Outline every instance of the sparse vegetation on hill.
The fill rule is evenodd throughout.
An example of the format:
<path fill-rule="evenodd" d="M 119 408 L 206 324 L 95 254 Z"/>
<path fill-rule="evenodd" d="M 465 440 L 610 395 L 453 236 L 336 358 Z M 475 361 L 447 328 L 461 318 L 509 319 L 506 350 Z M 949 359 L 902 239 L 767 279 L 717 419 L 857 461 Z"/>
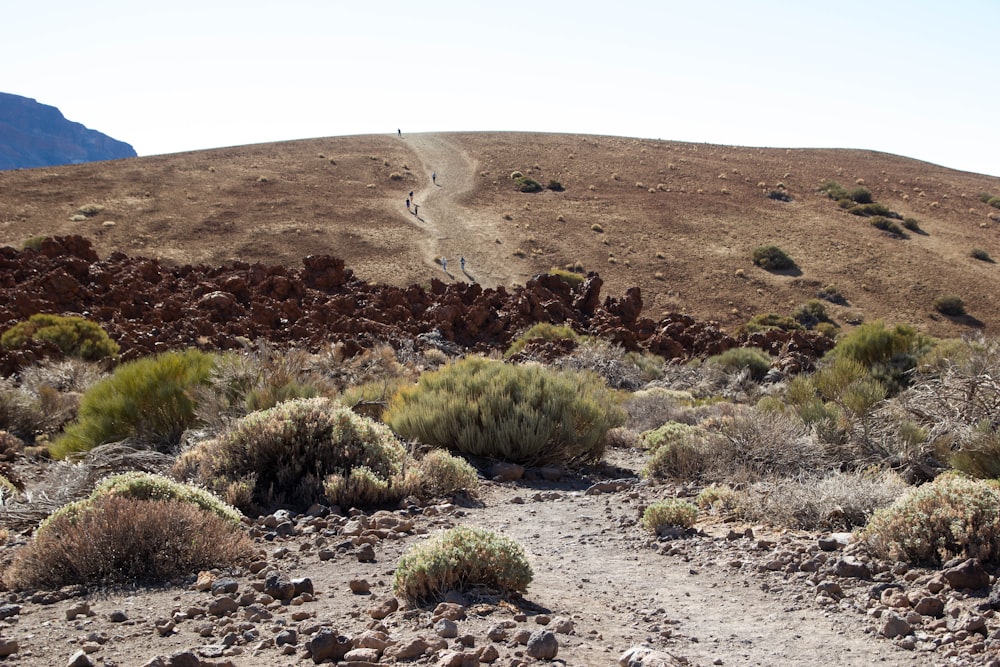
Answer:
<path fill-rule="evenodd" d="M 785 270 L 795 268 L 796 265 L 794 261 L 785 251 L 777 246 L 768 245 L 755 248 L 751 257 L 754 264 L 766 270 L 773 271 Z"/>
<path fill-rule="evenodd" d="M 18 323 L 4 331 L 0 339 L 0 345 L 9 350 L 23 347 L 30 342 L 43 343 L 54 346 L 62 355 L 93 361 L 115 357 L 119 351 L 119 347 L 98 324 L 80 317 L 45 314 L 34 314 L 25 321 Z"/>

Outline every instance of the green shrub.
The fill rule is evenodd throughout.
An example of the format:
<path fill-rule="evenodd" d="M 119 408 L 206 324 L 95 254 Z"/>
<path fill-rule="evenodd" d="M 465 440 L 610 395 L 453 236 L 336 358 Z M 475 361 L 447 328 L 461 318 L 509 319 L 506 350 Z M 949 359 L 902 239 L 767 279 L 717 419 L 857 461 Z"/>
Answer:
<path fill-rule="evenodd" d="M 819 190 L 824 193 L 830 198 L 837 201 L 844 200 L 850 200 L 850 193 L 838 183 L 831 180 L 827 180 L 820 185 Z"/>
<path fill-rule="evenodd" d="M 556 340 L 568 340 L 577 341 L 581 338 L 571 327 L 541 322 L 534 325 L 514 339 L 504 354 L 505 359 L 509 358 L 522 351 L 530 341 L 537 340 L 551 341 Z"/>
<path fill-rule="evenodd" d="M 45 314 L 34 314 L 26 321 L 17 324 L 4 332 L 0 338 L 0 345 L 7 350 L 19 348 L 31 341 L 45 341 L 55 346 L 65 356 L 76 357 L 89 361 L 95 361 L 118 356 L 119 347 L 98 324 L 80 317 Z"/>
<path fill-rule="evenodd" d="M 270 409 L 249 414 L 215 439 L 203 442 L 181 456 L 174 468 L 175 475 L 182 478 L 191 477 L 243 511 L 266 511 L 279 506 L 296 508 L 302 512 L 316 502 L 327 502 L 345 507 L 379 505 L 401 499 L 413 491 L 413 479 L 404 475 L 405 448 L 386 426 L 358 415 L 340 404 L 323 397 L 288 401 Z"/>
<path fill-rule="evenodd" d="M 794 201 L 790 194 L 783 190 L 772 190 L 767 193 L 767 197 L 773 200 L 784 202 L 789 202 Z"/>
<path fill-rule="evenodd" d="M 966 312 L 964 302 L 960 297 L 953 295 L 947 295 L 936 298 L 933 303 L 935 310 L 947 316 L 963 316 Z"/>
<path fill-rule="evenodd" d="M 698 494 L 695 499 L 695 503 L 699 508 L 721 510 L 730 510 L 734 509 L 737 503 L 738 495 L 736 491 L 730 486 L 723 484 L 721 485 L 713 483 L 703 488 Z"/>
<path fill-rule="evenodd" d="M 643 432 L 639 436 L 639 444 L 645 449 L 654 452 L 662 446 L 671 444 L 677 440 L 684 437 L 692 431 L 698 430 L 698 427 L 675 421 L 668 421 L 657 428 Z"/>
<path fill-rule="evenodd" d="M 162 583 L 206 569 L 232 566 L 249 559 L 253 553 L 253 544 L 241 530 L 216 514 L 202 509 L 190 502 L 175 499 L 149 500 L 106 494 L 76 504 L 72 511 L 59 512 L 39 528 L 31 542 L 17 551 L 13 561 L 4 574 L 4 584 L 17 590 L 54 589 L 73 584 L 93 585 L 106 584 L 149 584 Z"/>
<path fill-rule="evenodd" d="M 403 388 L 412 385 L 411 381 L 405 378 L 399 377 L 369 382 L 347 388 L 339 397 L 340 402 L 358 414 L 378 421 L 382 420 L 385 411 L 394 395 Z"/>
<path fill-rule="evenodd" d="M 93 385 L 81 398 L 78 417 L 50 447 L 53 456 L 61 458 L 72 452 L 87 451 L 101 444 L 132 438 L 159 451 L 170 451 L 179 443 L 181 434 L 196 423 L 194 390 L 208 381 L 215 359 L 213 355 L 192 349 L 181 352 L 169 352 L 125 364 L 117 368 L 111 376 Z"/>
<path fill-rule="evenodd" d="M 920 233 L 921 229 L 918 220 L 912 217 L 905 217 L 902 222 L 902 226 L 911 231 Z"/>
<path fill-rule="evenodd" d="M 603 452 L 603 442 L 608 430 L 624 423 L 624 413 L 617 405 L 613 394 L 594 373 L 567 371 L 557 372 L 538 366 L 517 366 L 478 357 L 470 357 L 423 375 L 415 387 L 404 389 L 395 396 L 385 416 L 386 422 L 403 437 L 464 454 L 529 464 L 564 463 L 599 460 Z"/>
<path fill-rule="evenodd" d="M 803 329 L 802 325 L 797 322 L 793 317 L 785 316 L 774 313 L 763 313 L 752 316 L 748 322 L 737 329 L 739 334 L 754 333 L 771 329 L 781 329 L 787 331 L 794 331 Z"/>
<path fill-rule="evenodd" d="M 776 246 L 769 245 L 756 247 L 752 253 L 752 260 L 754 264 L 768 271 L 791 269 L 795 267 L 795 263 L 785 251 Z"/>
<path fill-rule="evenodd" d="M 515 187 L 518 191 L 525 193 L 532 193 L 539 192 L 545 188 L 537 181 L 527 176 L 522 176 L 514 179 Z"/>
<path fill-rule="evenodd" d="M 978 194 L 977 197 L 980 201 L 984 203 L 988 203 L 993 197 L 990 193 L 983 192 Z"/>
<path fill-rule="evenodd" d="M 990 263 L 994 263 L 994 261 L 988 252 L 984 250 L 979 248 L 972 249 L 971 256 L 975 259 Z"/>
<path fill-rule="evenodd" d="M 582 284 L 586 278 L 585 276 L 580 273 L 560 268 L 551 268 L 548 273 L 561 279 L 571 287 L 576 287 Z"/>
<path fill-rule="evenodd" d="M 22 245 L 23 249 L 28 249 L 38 251 L 40 251 L 42 246 L 44 242 L 48 237 L 44 236 L 36 236 L 26 239 Z"/>
<path fill-rule="evenodd" d="M 839 340 L 832 353 L 834 357 L 843 357 L 857 361 L 866 369 L 873 378 L 883 383 L 891 396 L 910 384 L 912 371 L 916 366 L 918 359 L 932 347 L 932 341 L 910 326 L 901 324 L 889 329 L 881 321 L 863 324 Z"/>
<path fill-rule="evenodd" d="M 666 528 L 690 528 L 698 519 L 698 508 L 694 504 L 674 498 L 670 498 L 654 502 L 645 509 L 641 521 L 643 528 L 651 532 L 658 534 Z"/>
<path fill-rule="evenodd" d="M 879 216 L 894 219 L 899 219 L 902 217 L 882 204 L 878 203 L 869 203 L 865 204 L 858 204 L 847 209 L 851 214 L 863 217 L 868 217 Z"/>
<path fill-rule="evenodd" d="M 413 604 L 418 604 L 442 599 L 445 593 L 452 590 L 465 591 L 478 587 L 484 587 L 506 594 L 525 591 L 532 579 L 533 573 L 523 548 L 512 539 L 479 528 L 457 527 L 439 534 L 411 548 L 400 557 L 395 570 L 393 588 L 394 594 Z"/>
<path fill-rule="evenodd" d="M 858 536 L 877 556 L 894 561 L 903 561 L 916 564 L 938 566 L 953 558 L 977 558 L 985 564 L 1000 563 L 1000 489 L 995 482 L 978 481 L 945 474 L 933 482 L 915 488 L 888 507 L 876 512 Z"/>
<path fill-rule="evenodd" d="M 78 213 L 87 217 L 92 217 L 102 212 L 105 208 L 104 206 L 96 204 L 86 204 L 77 208 L 77 213 Z"/>
<path fill-rule="evenodd" d="M 830 324 L 831 320 L 824 304 L 818 299 L 810 299 L 800 307 L 793 316 L 797 322 L 807 329 L 813 329 L 819 324 L 825 322 Z"/>
<path fill-rule="evenodd" d="M 991 206 L 995 208 L 1000 208 L 1000 197 L 991 197 L 986 203 Z"/>
<path fill-rule="evenodd" d="M 709 357 L 707 363 L 716 365 L 728 373 L 734 373 L 745 369 L 749 372 L 752 379 L 759 381 L 767 374 L 771 366 L 771 357 L 765 352 L 757 348 L 732 348 L 722 353 Z"/>
<path fill-rule="evenodd" d="M 447 496 L 460 491 L 473 491 L 478 488 L 479 480 L 476 469 L 461 457 L 454 456 L 442 449 L 433 449 L 422 457 L 417 463 L 421 487 L 432 496 Z"/>
<path fill-rule="evenodd" d="M 560 192 L 564 191 L 564 186 L 558 181 L 553 179 L 549 181 L 547 187 L 548 189 L 556 192 Z"/>
<path fill-rule="evenodd" d="M 896 236 L 903 236 L 903 231 L 901 226 L 896 222 L 879 215 L 871 217 L 869 221 L 871 225 L 883 231 L 885 231 Z"/>
<path fill-rule="evenodd" d="M 647 478 L 686 481 L 702 477 L 710 468 L 716 449 L 721 445 L 721 437 L 718 433 L 712 432 L 700 427 L 689 427 L 682 429 L 665 425 L 666 429 L 660 432 L 661 438 L 652 433 L 646 442 L 659 441 L 659 445 L 653 450 L 641 474 Z"/>
<path fill-rule="evenodd" d="M 849 193 L 849 198 L 853 201 L 859 204 L 871 204 L 873 201 L 873 197 L 871 191 L 864 187 L 858 186 L 860 187 L 853 188 Z"/>

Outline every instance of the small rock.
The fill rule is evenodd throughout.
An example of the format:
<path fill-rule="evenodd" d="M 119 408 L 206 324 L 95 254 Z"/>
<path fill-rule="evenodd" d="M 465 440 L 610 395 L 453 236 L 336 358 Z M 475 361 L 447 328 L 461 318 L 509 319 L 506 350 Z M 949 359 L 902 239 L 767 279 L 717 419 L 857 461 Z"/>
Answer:
<path fill-rule="evenodd" d="M 349 587 L 352 593 L 357 594 L 370 594 L 370 583 L 365 579 L 353 579 L 349 581 Z"/>
<path fill-rule="evenodd" d="M 215 616 L 223 616 L 233 613 L 238 610 L 239 606 L 236 600 L 228 596 L 222 596 L 210 601 L 208 608 L 208 614 Z"/>
<path fill-rule="evenodd" d="M 19 646 L 17 640 L 0 637 L 0 657 L 7 657 L 19 652 Z"/>
<path fill-rule="evenodd" d="M 123 610 L 113 610 L 115 611 L 110 612 L 108 617 L 111 622 L 116 623 L 122 623 L 128 620 L 128 614 Z"/>
<path fill-rule="evenodd" d="M 434 632 L 439 636 L 446 639 L 451 639 L 458 636 L 458 627 L 455 622 L 445 618 L 443 618 L 434 625 Z"/>
<path fill-rule="evenodd" d="M 848 556 L 837 560 L 834 567 L 834 571 L 837 576 L 852 578 L 871 579 L 871 573 L 870 568 L 865 564 L 852 557 Z"/>
<path fill-rule="evenodd" d="M 72 654 L 67 663 L 67 667 L 93 667 L 94 664 L 90 657 L 81 649 Z"/>
<path fill-rule="evenodd" d="M 375 552 L 374 547 L 370 544 L 364 544 L 356 550 L 355 556 L 359 562 L 375 562 Z"/>
<path fill-rule="evenodd" d="M 433 620 L 444 618 L 454 621 L 465 620 L 467 616 L 465 607 L 459 604 L 447 602 L 441 602 L 435 608 L 433 614 Z"/>
<path fill-rule="evenodd" d="M 211 592 L 215 595 L 232 594 L 238 591 L 239 586 L 236 580 L 226 577 L 217 580 L 211 583 L 210 588 Z"/>
<path fill-rule="evenodd" d="M 526 654 L 531 658 L 550 660 L 556 657 L 559 647 L 558 641 L 554 633 L 548 630 L 542 630 L 531 634 L 527 642 Z"/>
<path fill-rule="evenodd" d="M 287 629 L 278 633 L 275 637 L 274 641 L 276 646 L 290 645 L 294 645 L 298 643 L 298 637 L 297 632 L 293 629 Z"/>
<path fill-rule="evenodd" d="M 291 579 L 295 596 L 308 595 L 314 595 L 314 588 L 313 583 L 310 578 L 306 577 Z"/>
<path fill-rule="evenodd" d="M 930 616 L 936 618 L 941 618 L 944 613 L 944 602 L 939 598 L 932 596 L 926 596 L 919 599 L 913 607 L 914 611 L 924 616 Z"/>
<path fill-rule="evenodd" d="M 554 618 L 550 626 L 550 629 L 557 634 L 573 634 L 575 630 L 575 624 L 571 619 L 562 616 Z"/>
<path fill-rule="evenodd" d="M 19 615 L 21 611 L 21 606 L 16 604 L 5 604 L 0 606 L 0 620 Z M 71 618 L 66 620 L 72 620 Z"/>
<path fill-rule="evenodd" d="M 477 651 L 478 658 L 480 662 L 489 664 L 494 662 L 499 659 L 500 655 L 498 649 L 492 645 L 488 645 L 481 648 Z"/>
<path fill-rule="evenodd" d="M 534 618 L 535 624 L 546 626 L 551 622 L 551 617 L 546 614 L 537 614 Z"/>
<path fill-rule="evenodd" d="M 347 637 L 341 636 L 332 630 L 325 628 L 319 631 L 304 645 L 315 665 L 327 660 L 337 661 L 342 660 L 351 647 L 351 642 Z"/>
<path fill-rule="evenodd" d="M 417 638 L 408 642 L 395 645 L 388 647 L 383 655 L 383 659 L 396 660 L 410 660 L 418 657 L 424 654 L 429 647 L 428 643 L 422 638 Z"/>
<path fill-rule="evenodd" d="M 525 470 L 523 466 L 515 463 L 505 462 L 498 462 L 489 468 L 489 477 L 494 480 L 503 482 L 520 480 L 524 475 Z"/>
<path fill-rule="evenodd" d="M 71 606 L 66 610 L 65 617 L 67 621 L 71 621 L 80 615 L 84 615 L 88 616 L 92 615 L 89 604 L 85 602 L 81 602 Z"/>

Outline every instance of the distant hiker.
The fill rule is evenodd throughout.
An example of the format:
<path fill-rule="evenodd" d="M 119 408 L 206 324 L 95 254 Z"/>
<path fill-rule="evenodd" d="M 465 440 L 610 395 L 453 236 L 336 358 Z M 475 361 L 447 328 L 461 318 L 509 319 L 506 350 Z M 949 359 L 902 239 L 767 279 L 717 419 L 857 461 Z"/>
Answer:
<path fill-rule="evenodd" d="M 411 191 L 409 193 L 409 198 L 412 200 L 414 197 L 414 193 L 415 192 Z"/>
<path fill-rule="evenodd" d="M 436 183 L 436 172 L 432 172 L 432 181 L 435 185 Z"/>
<path fill-rule="evenodd" d="M 397 129 L 398 136 L 401 138 L 401 129 Z"/>
<path fill-rule="evenodd" d="M 418 203 L 417 205 L 414 201 L 413 208 L 414 209 L 413 211 L 415 216 L 418 215 Z"/>
<path fill-rule="evenodd" d="M 406 199 L 406 207 L 409 213 L 411 203 L 410 199 Z"/>
<path fill-rule="evenodd" d="M 446 259 L 443 255 L 441 258 L 441 264 L 444 272 L 447 273 L 447 261 Z"/>
<path fill-rule="evenodd" d="M 460 259 L 460 265 L 463 272 L 465 272 L 465 267 L 466 261 L 463 255 Z"/>

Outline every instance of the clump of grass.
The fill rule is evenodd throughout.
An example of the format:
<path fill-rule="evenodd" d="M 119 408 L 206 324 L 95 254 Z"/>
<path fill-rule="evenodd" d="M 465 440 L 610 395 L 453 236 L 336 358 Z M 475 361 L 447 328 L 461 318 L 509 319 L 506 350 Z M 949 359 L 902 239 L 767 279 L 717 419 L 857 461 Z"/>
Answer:
<path fill-rule="evenodd" d="M 922 231 L 919 225 L 919 221 L 912 217 L 905 217 L 902 222 L 902 226 L 907 229 L 911 231 L 919 233 Z"/>
<path fill-rule="evenodd" d="M 641 523 L 646 530 L 658 534 L 666 529 L 675 528 L 689 528 L 694 525 L 698 517 L 698 508 L 692 503 L 673 498 L 654 502 L 644 510 Z"/>
<path fill-rule="evenodd" d="M 590 227 L 591 230 L 597 233 L 602 233 L 605 231 L 604 230 L 603 226 L 598 223 L 593 223 Z"/>
<path fill-rule="evenodd" d="M 77 208 L 77 213 L 86 217 L 92 217 L 104 211 L 105 207 L 97 204 L 86 204 Z"/>
<path fill-rule="evenodd" d="M 734 373 L 745 369 L 749 372 L 752 378 L 758 381 L 762 379 L 771 368 L 771 356 L 757 348 L 732 348 L 722 353 L 709 357 L 706 363 L 717 366 L 727 373 Z"/>
<path fill-rule="evenodd" d="M 422 457 L 417 464 L 421 486 L 429 494 L 433 496 L 446 496 L 461 491 L 474 491 L 478 488 L 479 482 L 478 474 L 475 468 L 464 459 L 453 455 L 442 449 L 433 449 Z"/>
<path fill-rule="evenodd" d="M 515 187 L 519 192 L 526 193 L 534 193 L 542 191 L 544 188 L 539 182 L 529 177 L 522 176 L 519 178 L 515 178 L 514 181 Z"/>
<path fill-rule="evenodd" d="M 717 484 L 713 483 L 703 488 L 698 494 L 695 499 L 695 503 L 699 508 L 726 511 L 735 509 L 739 495 L 732 487 L 724 484 Z"/>
<path fill-rule="evenodd" d="M 791 257 L 783 250 L 777 246 L 771 245 L 766 245 L 755 248 L 752 253 L 751 257 L 754 264 L 768 271 L 772 271 L 792 269 L 796 266 Z"/>
<path fill-rule="evenodd" d="M 977 558 L 986 565 L 1000 561 L 1000 489 L 995 481 L 976 481 L 953 475 L 944 475 L 933 482 L 914 488 L 891 505 L 876 512 L 858 536 L 878 557 L 936 567 L 953 558 Z"/>
<path fill-rule="evenodd" d="M 558 180 L 550 179 L 546 187 L 550 190 L 557 192 L 563 192 L 565 189 L 561 182 L 557 181 Z"/>
<path fill-rule="evenodd" d="M 560 278 L 571 287 L 576 287 L 583 283 L 585 279 L 585 276 L 578 272 L 559 268 L 551 268 L 548 273 Z"/>
<path fill-rule="evenodd" d="M 532 579 L 533 573 L 522 546 L 512 539 L 479 528 L 457 527 L 439 534 L 426 542 L 410 548 L 398 561 L 393 581 L 393 592 L 413 605 L 440 600 L 448 590 L 467 591 L 476 587 L 484 587 L 506 594 L 525 591 Z"/>
<path fill-rule="evenodd" d="M 504 358 L 508 359 L 522 351 L 529 342 L 539 340 L 547 341 L 564 340 L 579 341 L 581 336 L 568 326 L 551 324 L 546 322 L 539 322 L 532 326 L 514 339 L 504 354 Z"/>
<path fill-rule="evenodd" d="M 896 222 L 880 215 L 875 216 L 870 218 L 869 222 L 872 226 L 896 236 L 901 237 L 904 235 L 902 227 Z"/>
<path fill-rule="evenodd" d="M 990 263 L 995 263 L 993 259 L 989 253 L 985 250 L 978 248 L 972 249 L 971 256 L 975 259 Z"/>
<path fill-rule="evenodd" d="M 781 329 L 787 331 L 803 330 L 803 326 L 792 317 L 780 315 L 776 313 L 763 313 L 752 316 L 750 320 L 739 328 L 739 333 L 754 333 L 771 329 Z"/>

